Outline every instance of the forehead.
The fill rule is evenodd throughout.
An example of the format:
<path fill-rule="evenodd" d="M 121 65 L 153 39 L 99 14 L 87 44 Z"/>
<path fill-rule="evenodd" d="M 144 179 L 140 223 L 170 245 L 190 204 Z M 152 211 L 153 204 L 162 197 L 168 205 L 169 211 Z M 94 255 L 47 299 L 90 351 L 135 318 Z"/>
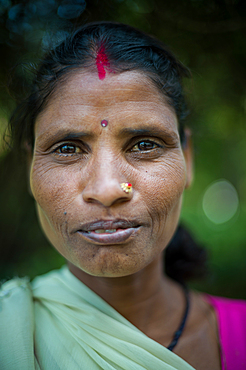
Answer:
<path fill-rule="evenodd" d="M 123 121 L 127 121 L 133 125 L 136 119 L 144 121 L 146 118 L 150 124 L 152 120 L 165 123 L 166 126 L 177 127 L 177 122 L 176 115 L 173 109 L 167 102 L 164 96 L 153 83 L 150 79 L 140 72 L 131 71 L 118 74 L 110 73 L 102 80 L 98 78 L 98 74 L 94 72 L 86 72 L 76 71 L 67 76 L 57 87 L 44 109 L 37 118 L 35 127 L 35 131 L 39 130 L 44 126 L 48 125 L 52 128 L 58 124 L 60 126 L 76 123 L 88 125 L 106 118 L 112 122 L 122 124 Z"/>

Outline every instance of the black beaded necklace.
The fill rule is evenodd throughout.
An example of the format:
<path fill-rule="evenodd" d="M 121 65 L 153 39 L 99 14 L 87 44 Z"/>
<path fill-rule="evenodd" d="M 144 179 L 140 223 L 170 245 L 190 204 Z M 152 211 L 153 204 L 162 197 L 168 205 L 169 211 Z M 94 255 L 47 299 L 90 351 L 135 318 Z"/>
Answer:
<path fill-rule="evenodd" d="M 185 326 L 187 320 L 190 304 L 189 293 L 187 288 L 183 286 L 186 300 L 186 306 L 184 314 L 180 325 L 178 329 L 174 334 L 173 339 L 169 346 L 166 348 L 169 349 L 171 352 L 177 344 L 180 337 L 181 336 Z"/>

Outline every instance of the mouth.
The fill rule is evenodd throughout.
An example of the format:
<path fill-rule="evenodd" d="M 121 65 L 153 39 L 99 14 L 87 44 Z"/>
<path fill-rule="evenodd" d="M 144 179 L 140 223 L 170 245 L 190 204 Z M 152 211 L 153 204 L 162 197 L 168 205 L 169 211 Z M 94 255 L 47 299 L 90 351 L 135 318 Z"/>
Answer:
<path fill-rule="evenodd" d="M 97 229 L 92 232 L 94 232 L 98 234 L 102 234 L 106 233 L 107 234 L 111 234 L 116 232 L 118 232 L 116 231 L 120 229 L 105 229 L 107 230 L 101 229 Z M 93 231 L 88 231 L 88 235 L 89 234 Z"/>
<path fill-rule="evenodd" d="M 117 221 L 99 221 L 82 225 L 81 229 L 77 231 L 82 237 L 97 244 L 120 244 L 126 242 L 130 238 L 134 236 L 140 228 L 141 226 L 135 222 L 131 222 L 123 220 Z"/>

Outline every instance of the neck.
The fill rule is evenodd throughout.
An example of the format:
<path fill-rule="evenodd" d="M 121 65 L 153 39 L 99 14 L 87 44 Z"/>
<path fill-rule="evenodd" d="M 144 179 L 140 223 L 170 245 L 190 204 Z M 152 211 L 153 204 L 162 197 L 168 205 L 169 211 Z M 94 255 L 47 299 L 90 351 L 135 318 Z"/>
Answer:
<path fill-rule="evenodd" d="M 168 318 L 173 310 L 178 305 L 182 307 L 183 294 L 178 284 L 172 281 L 163 274 L 163 258 L 158 258 L 142 270 L 132 275 L 118 278 L 112 278 L 91 276 L 69 262 L 69 270 L 80 280 L 109 304 L 128 320 L 141 330 L 147 332 L 146 326 L 153 327 L 153 321 L 164 320 Z"/>

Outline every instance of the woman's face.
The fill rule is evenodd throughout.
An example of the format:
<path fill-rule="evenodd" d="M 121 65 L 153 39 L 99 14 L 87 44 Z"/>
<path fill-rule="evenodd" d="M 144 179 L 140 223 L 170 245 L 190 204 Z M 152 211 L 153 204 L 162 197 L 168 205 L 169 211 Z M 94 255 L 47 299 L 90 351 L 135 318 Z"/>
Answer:
<path fill-rule="evenodd" d="M 158 90 L 141 72 L 126 72 L 119 74 L 109 74 L 104 80 L 100 80 L 95 72 L 76 72 L 60 85 L 44 110 L 38 117 L 35 126 L 35 145 L 31 164 L 30 179 L 31 190 L 36 201 L 39 219 L 45 234 L 58 252 L 74 265 L 91 275 L 113 277 L 129 275 L 141 270 L 160 255 L 174 233 L 179 218 L 183 191 L 187 183 L 187 174 L 186 165 L 179 139 L 177 117 Z M 125 193 L 120 187 L 120 183 L 132 183 L 132 193 Z M 101 125 L 101 120 L 108 120 L 106 128 Z"/>

